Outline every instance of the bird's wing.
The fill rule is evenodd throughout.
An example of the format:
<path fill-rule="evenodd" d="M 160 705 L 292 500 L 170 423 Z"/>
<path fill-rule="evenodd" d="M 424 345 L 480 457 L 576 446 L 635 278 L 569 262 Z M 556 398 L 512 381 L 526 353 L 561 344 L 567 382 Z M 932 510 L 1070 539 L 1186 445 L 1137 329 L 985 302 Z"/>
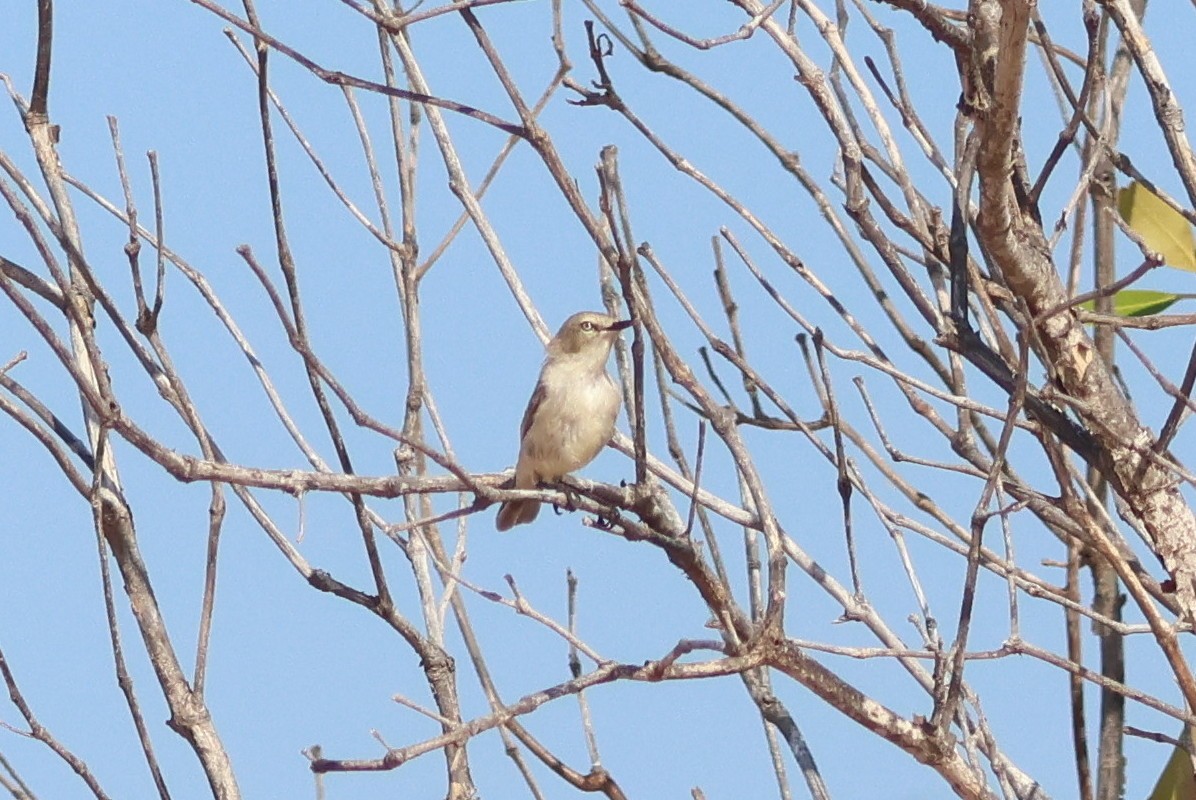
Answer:
<path fill-rule="evenodd" d="M 532 424 L 538 410 L 546 396 L 546 387 L 542 381 L 538 381 L 532 396 L 529 400 L 521 423 L 520 436 L 521 441 L 527 434 Z"/>

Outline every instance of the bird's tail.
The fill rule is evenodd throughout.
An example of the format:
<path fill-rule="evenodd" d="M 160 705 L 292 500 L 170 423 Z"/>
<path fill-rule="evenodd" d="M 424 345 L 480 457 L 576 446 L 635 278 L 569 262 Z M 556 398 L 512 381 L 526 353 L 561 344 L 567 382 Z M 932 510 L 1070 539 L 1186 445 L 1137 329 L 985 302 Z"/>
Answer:
<path fill-rule="evenodd" d="M 496 518 L 496 527 L 498 531 L 506 531 L 516 525 L 531 523 L 539 513 L 540 501 L 528 499 L 507 501 L 501 505 Z"/>

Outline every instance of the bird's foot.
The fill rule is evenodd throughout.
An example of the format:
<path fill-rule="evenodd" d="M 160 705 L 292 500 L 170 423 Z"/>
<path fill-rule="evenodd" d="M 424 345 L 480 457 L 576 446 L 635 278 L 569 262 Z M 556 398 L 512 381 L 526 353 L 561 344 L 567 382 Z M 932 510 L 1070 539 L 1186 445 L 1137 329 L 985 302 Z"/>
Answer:
<path fill-rule="evenodd" d="M 575 500 L 576 495 L 566 487 L 563 491 L 565 495 L 566 501 L 563 507 L 555 503 L 553 505 L 554 512 L 559 515 L 567 512 L 571 513 L 577 510 L 577 506 Z"/>
<path fill-rule="evenodd" d="M 577 510 L 576 499 L 577 493 L 567 485 L 557 484 L 553 487 L 560 490 L 565 496 L 565 502 L 562 508 L 561 504 L 553 503 L 554 512 L 558 515 L 568 512 L 573 512 Z"/>

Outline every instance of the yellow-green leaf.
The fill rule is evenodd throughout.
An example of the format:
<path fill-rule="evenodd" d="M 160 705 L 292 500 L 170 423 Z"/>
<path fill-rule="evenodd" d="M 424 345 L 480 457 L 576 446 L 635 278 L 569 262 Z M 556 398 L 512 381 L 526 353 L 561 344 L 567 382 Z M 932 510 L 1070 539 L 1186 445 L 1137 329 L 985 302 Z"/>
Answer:
<path fill-rule="evenodd" d="M 1184 747 L 1175 747 L 1148 800 L 1191 800 L 1196 794 L 1196 782 L 1192 757 Z M 1191 734 L 1186 728 L 1180 740 L 1191 742 Z"/>
<path fill-rule="evenodd" d="M 1119 316 L 1132 317 L 1148 316 L 1160 313 L 1168 308 L 1178 300 L 1191 295 L 1169 293 L 1153 290 L 1125 289 L 1113 295 L 1113 313 Z M 1096 300 L 1089 300 L 1080 304 L 1081 308 L 1090 311 L 1096 311 Z"/>
<path fill-rule="evenodd" d="M 1196 271 L 1196 242 L 1193 237 L 1191 223 L 1144 186 L 1135 181 L 1118 191 L 1118 207 L 1121 215 L 1128 225 L 1141 236 L 1147 246 L 1161 255 L 1166 265 L 1190 271 Z"/>

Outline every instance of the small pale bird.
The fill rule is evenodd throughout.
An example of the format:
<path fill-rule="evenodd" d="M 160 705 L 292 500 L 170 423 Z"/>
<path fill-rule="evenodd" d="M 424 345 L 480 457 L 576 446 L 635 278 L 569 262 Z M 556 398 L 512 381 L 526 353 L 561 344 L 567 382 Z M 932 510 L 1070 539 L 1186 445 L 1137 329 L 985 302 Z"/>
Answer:
<path fill-rule="evenodd" d="M 619 332 L 632 324 L 631 320 L 621 320 L 600 312 L 580 312 L 570 317 L 547 345 L 547 354 L 534 391 L 524 414 L 520 432 L 521 444 L 516 466 L 515 489 L 534 489 L 542 482 L 553 482 L 591 462 L 612 437 L 622 394 L 605 369 L 610 352 Z M 511 500 L 503 503 L 497 515 L 496 526 L 499 531 L 534 521 L 541 503 L 536 500 Z"/>

